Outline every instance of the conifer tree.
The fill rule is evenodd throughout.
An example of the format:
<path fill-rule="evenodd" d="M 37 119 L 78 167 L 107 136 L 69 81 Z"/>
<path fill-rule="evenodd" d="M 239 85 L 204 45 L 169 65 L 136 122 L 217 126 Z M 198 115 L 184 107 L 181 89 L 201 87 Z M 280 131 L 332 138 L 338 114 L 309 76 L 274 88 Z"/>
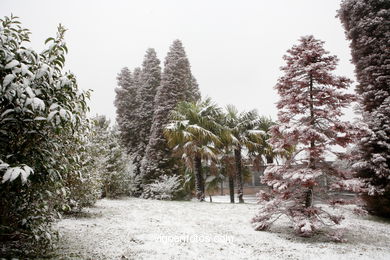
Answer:
<path fill-rule="evenodd" d="M 271 187 L 272 191 L 271 195 L 265 192 L 261 193 L 260 199 L 264 202 L 259 214 L 252 220 L 256 230 L 266 230 L 281 215 L 287 215 L 294 225 L 295 232 L 301 236 L 312 236 L 321 226 L 337 224 L 344 218 L 326 212 L 320 207 L 314 204 L 315 188 L 319 186 L 319 178 L 324 175 L 332 173 L 334 177 L 349 178 L 348 173 L 332 169 L 325 170 L 327 152 L 331 152 L 335 144 L 344 147 L 352 141 L 355 133 L 351 124 L 340 120 L 341 110 L 349 105 L 355 99 L 354 95 L 344 93 L 351 83 L 349 79 L 332 74 L 336 67 L 338 60 L 336 56 L 331 56 L 324 50 L 322 41 L 317 40 L 312 36 L 301 37 L 298 45 L 293 46 L 284 57 L 287 64 L 281 69 L 284 73 L 275 87 L 281 97 L 277 104 L 279 124 L 271 128 L 272 136 L 270 140 L 275 152 L 284 153 L 291 151 L 291 147 L 295 147 L 295 152 L 284 165 L 268 167 L 261 181 Z M 332 238 L 340 239 L 339 234 L 335 233 Z"/>
<path fill-rule="evenodd" d="M 158 87 L 155 99 L 155 110 L 153 116 L 150 138 L 142 162 L 141 172 L 144 183 L 150 183 L 162 174 L 173 174 L 178 172 L 179 167 L 175 159 L 171 156 L 171 152 L 163 135 L 163 128 L 168 122 L 170 113 L 180 101 L 194 101 L 199 99 L 200 94 L 195 80 L 190 69 L 190 65 L 181 41 L 175 40 L 171 46 L 164 63 L 164 69 L 160 86 Z"/>
<path fill-rule="evenodd" d="M 139 175 L 140 162 L 142 158 L 139 153 L 138 147 L 140 143 L 140 131 L 141 127 L 138 112 L 140 103 L 138 99 L 139 97 L 138 92 L 142 85 L 142 72 L 140 68 L 135 68 L 132 74 L 128 68 L 123 68 L 117 78 L 119 88 L 116 89 L 116 97 L 114 103 L 117 109 L 117 120 L 121 138 L 123 144 L 131 158 L 135 169 L 135 175 Z"/>
<path fill-rule="evenodd" d="M 142 142 L 140 134 L 143 130 L 142 125 L 142 119 L 140 116 L 140 108 L 141 102 L 139 92 L 143 85 L 143 80 L 142 71 L 140 67 L 136 67 L 133 72 L 133 90 L 132 94 L 133 96 L 129 96 L 129 100 L 131 100 L 127 109 L 126 116 L 126 121 L 128 128 L 127 132 L 130 136 L 130 141 L 128 147 L 136 175 L 140 175 L 140 169 L 143 152 L 140 149 Z"/>
<path fill-rule="evenodd" d="M 160 85 L 161 81 L 161 71 L 160 62 L 154 49 L 151 48 L 147 50 L 142 66 L 142 83 L 139 90 L 138 95 L 139 106 L 138 110 L 139 124 L 139 138 L 138 153 L 141 159 L 144 156 L 145 150 L 149 141 L 150 131 L 152 124 L 154 109 L 154 100 L 156 95 L 157 89 Z"/>
<path fill-rule="evenodd" d="M 359 83 L 356 88 L 357 93 L 362 97 L 361 102 L 363 113 L 363 120 L 367 125 L 369 129 L 365 137 L 361 139 L 358 145 L 359 150 L 357 162 L 354 164 L 359 176 L 365 180 L 367 190 L 363 194 L 363 198 L 366 202 L 368 211 L 376 215 L 390 217 L 390 116 L 389 112 L 390 96 L 390 50 L 389 46 L 390 38 L 390 0 L 344 0 L 339 11 L 339 17 L 346 31 L 346 36 L 351 42 L 352 60 L 356 67 L 355 72 Z"/>
<path fill-rule="evenodd" d="M 118 88 L 115 89 L 116 94 L 114 104 L 116 107 L 116 112 L 117 116 L 116 118 L 121 136 L 122 141 L 127 147 L 129 142 L 129 136 L 127 133 L 128 127 L 126 122 L 128 107 L 131 102 L 131 98 L 135 96 L 134 95 L 135 91 L 133 85 L 133 80 L 131 72 L 126 66 L 120 72 L 117 77 L 117 82 Z M 133 96 L 130 95 L 133 94 Z"/>

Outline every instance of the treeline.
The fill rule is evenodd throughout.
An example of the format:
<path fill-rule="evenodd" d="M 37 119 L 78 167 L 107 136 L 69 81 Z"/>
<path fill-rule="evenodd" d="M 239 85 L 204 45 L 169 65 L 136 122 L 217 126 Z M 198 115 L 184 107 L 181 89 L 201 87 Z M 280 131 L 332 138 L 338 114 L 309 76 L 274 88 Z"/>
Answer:
<path fill-rule="evenodd" d="M 239 113 L 234 106 L 227 106 L 225 113 L 208 99 L 201 101 L 198 85 L 191 72 L 189 62 L 181 42 L 177 39 L 172 45 L 165 59 L 163 72 L 154 49 L 148 49 L 141 68 L 136 68 L 132 71 L 124 67 L 118 75 L 118 85 L 115 103 L 117 110 L 117 120 L 122 141 L 125 146 L 134 166 L 134 185 L 138 188 L 134 195 L 147 198 L 156 196 L 150 190 L 150 184 L 165 186 L 164 182 L 158 180 L 163 176 L 166 183 L 174 177 L 179 183 L 176 189 L 169 192 L 177 194 L 177 198 L 190 197 L 195 185 L 197 199 L 203 201 L 205 197 L 205 188 L 213 188 L 225 177 L 229 179 L 231 194 L 231 201 L 234 202 L 234 184 L 237 180 L 239 201 L 243 203 L 243 172 L 245 168 L 242 157 L 244 152 L 249 154 L 252 159 L 261 160 L 263 154 L 272 157 L 272 153 L 266 143 L 267 131 L 272 124 L 271 120 L 260 116 L 254 111 Z"/>

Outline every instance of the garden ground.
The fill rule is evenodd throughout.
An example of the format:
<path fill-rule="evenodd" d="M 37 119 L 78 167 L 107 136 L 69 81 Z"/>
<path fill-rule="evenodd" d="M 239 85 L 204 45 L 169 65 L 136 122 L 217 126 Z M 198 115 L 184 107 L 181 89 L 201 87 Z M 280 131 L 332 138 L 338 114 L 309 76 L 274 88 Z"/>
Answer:
<path fill-rule="evenodd" d="M 287 219 L 281 219 L 267 232 L 254 231 L 250 223 L 251 218 L 256 214 L 258 207 L 255 203 L 241 204 L 223 203 L 228 199 L 216 197 L 213 203 L 201 203 L 194 201 L 184 202 L 180 201 L 163 201 L 128 198 L 117 200 L 99 200 L 95 207 L 85 209 L 78 217 L 64 218 L 55 225 L 62 236 L 54 259 L 333 259 L 390 259 L 390 222 L 385 220 L 370 216 L 360 217 L 353 215 L 347 207 L 342 209 L 346 217 L 342 227 L 348 227 L 345 238 L 349 240 L 344 243 L 329 242 L 323 234 L 312 238 L 300 238 L 293 235 Z"/>

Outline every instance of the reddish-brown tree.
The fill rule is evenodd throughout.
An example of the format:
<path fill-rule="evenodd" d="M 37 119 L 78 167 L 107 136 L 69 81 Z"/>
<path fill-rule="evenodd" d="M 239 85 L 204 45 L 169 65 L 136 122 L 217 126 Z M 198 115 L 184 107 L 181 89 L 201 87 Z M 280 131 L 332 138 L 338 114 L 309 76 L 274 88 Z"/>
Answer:
<path fill-rule="evenodd" d="M 337 76 L 332 73 L 336 68 L 338 58 L 329 54 L 323 47 L 324 42 L 316 39 L 312 36 L 306 36 L 299 39 L 299 44 L 292 47 L 284 57 L 287 64 L 281 69 L 284 73 L 275 87 L 281 98 L 277 104 L 279 124 L 271 128 L 272 135 L 270 142 L 275 152 L 285 154 L 290 152 L 291 156 L 284 165 L 268 167 L 261 181 L 271 187 L 271 193 L 260 192 L 260 199 L 263 203 L 260 212 L 253 220 L 253 224 L 256 230 L 267 230 L 272 223 L 282 215 L 288 216 L 293 223 L 295 232 L 302 236 L 312 236 L 321 226 L 338 224 L 344 217 L 329 214 L 320 207 L 314 205 L 314 196 L 321 177 L 327 174 L 333 174 L 345 179 L 350 176 L 346 173 L 333 168 L 324 161 L 330 153 L 336 154 L 332 150 L 336 145 L 345 147 L 352 142 L 355 135 L 354 127 L 349 123 L 341 121 L 342 109 L 349 106 L 355 99 L 354 95 L 345 93 L 351 82 L 348 78 Z M 355 184 L 349 180 L 348 185 Z"/>

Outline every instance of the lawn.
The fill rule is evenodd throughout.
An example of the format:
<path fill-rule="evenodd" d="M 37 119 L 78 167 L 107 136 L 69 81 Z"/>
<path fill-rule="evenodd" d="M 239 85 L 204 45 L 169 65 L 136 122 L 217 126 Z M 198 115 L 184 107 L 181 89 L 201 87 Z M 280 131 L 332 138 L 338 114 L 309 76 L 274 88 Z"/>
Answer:
<path fill-rule="evenodd" d="M 342 227 L 348 227 L 346 234 L 347 242 L 343 243 L 329 242 L 325 236 L 321 235 L 311 238 L 300 238 L 293 235 L 287 219 L 282 219 L 278 222 L 267 232 L 254 231 L 249 221 L 256 213 L 258 206 L 252 203 L 246 204 L 232 204 L 220 202 L 209 203 L 149 200 L 129 198 L 118 200 L 99 200 L 95 207 L 85 209 L 78 217 L 64 218 L 55 225 L 61 234 L 59 247 L 54 258 L 67 259 L 333 259 L 390 259 L 390 222 L 369 216 L 362 217 L 354 216 L 347 207 L 343 209 L 346 219 Z M 215 201 L 225 201 L 220 199 Z"/>

